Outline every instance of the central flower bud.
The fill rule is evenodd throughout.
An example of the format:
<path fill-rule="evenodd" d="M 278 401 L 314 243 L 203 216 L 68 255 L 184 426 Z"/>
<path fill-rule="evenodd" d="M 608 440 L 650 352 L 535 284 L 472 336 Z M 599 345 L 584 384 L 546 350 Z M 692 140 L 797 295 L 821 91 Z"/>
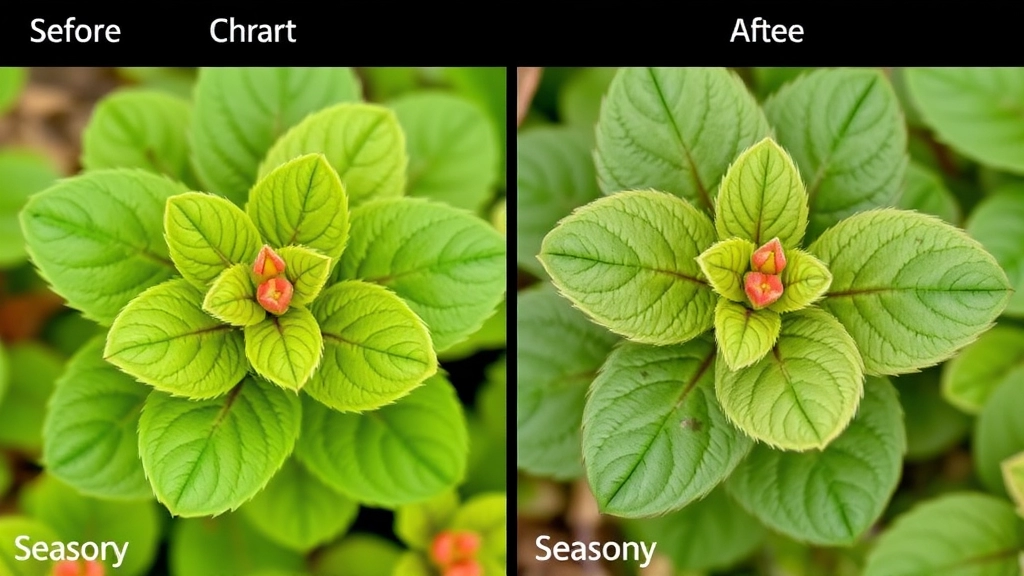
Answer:
<path fill-rule="evenodd" d="M 476 556 L 481 544 L 480 537 L 475 533 L 467 531 L 444 531 L 436 536 L 430 548 L 430 557 L 433 563 L 442 569 L 442 576 L 482 576 L 482 567 L 476 559 Z"/>
<path fill-rule="evenodd" d="M 753 271 L 760 272 L 766 274 L 780 274 L 786 265 L 786 260 L 780 240 L 776 237 L 771 240 L 753 252 L 751 259 L 751 266 Z"/>
<path fill-rule="evenodd" d="M 281 315 L 286 312 L 292 299 L 294 289 L 292 284 L 283 276 L 280 276 L 270 279 L 260 284 L 257 290 L 257 300 L 264 309 L 276 315 Z"/>
<path fill-rule="evenodd" d="M 265 244 L 261 249 L 257 257 L 252 270 L 260 282 L 276 277 L 284 271 L 285 267 L 285 262 L 274 250 Z"/>
<path fill-rule="evenodd" d="M 744 277 L 744 289 L 747 296 L 756 311 L 766 307 L 777 301 L 783 295 L 783 287 L 781 279 L 778 275 L 770 274 L 766 274 L 759 272 L 747 272 Z"/>

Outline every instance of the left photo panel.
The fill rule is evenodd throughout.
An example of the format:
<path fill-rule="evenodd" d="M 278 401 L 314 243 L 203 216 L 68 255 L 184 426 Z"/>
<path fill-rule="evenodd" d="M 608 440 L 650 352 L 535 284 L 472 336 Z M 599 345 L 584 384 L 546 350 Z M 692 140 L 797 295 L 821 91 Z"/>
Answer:
<path fill-rule="evenodd" d="M 506 68 L 217 68 L 0 68 L 0 574 L 35 576 L 504 576 L 506 572 Z"/>

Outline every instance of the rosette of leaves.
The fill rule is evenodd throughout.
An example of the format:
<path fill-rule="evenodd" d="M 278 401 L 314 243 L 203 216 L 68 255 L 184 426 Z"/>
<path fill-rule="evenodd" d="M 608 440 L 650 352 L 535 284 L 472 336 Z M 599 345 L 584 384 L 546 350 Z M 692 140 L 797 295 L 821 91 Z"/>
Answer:
<path fill-rule="evenodd" d="M 408 157 L 397 115 L 386 107 L 358 102 L 358 86 L 348 69 L 203 69 L 193 105 L 155 93 L 117 92 L 100 104 L 85 133 L 86 173 L 60 182 L 30 199 L 20 218 L 32 262 L 67 304 L 110 330 L 80 350 L 57 383 L 44 426 L 43 461 L 50 473 L 85 494 L 110 499 L 156 499 L 177 517 L 210 516 L 233 510 L 280 546 L 304 552 L 338 535 L 353 521 L 358 503 L 389 508 L 428 499 L 461 483 L 467 466 L 468 442 L 465 415 L 454 389 L 437 366 L 437 353 L 470 336 L 494 311 L 505 294 L 504 239 L 489 223 L 463 209 L 421 198 L 405 198 Z M 294 85 L 322 87 L 296 99 L 284 99 Z"/>
<path fill-rule="evenodd" d="M 577 208 L 543 238 L 538 256 L 555 289 L 523 294 L 538 306 L 520 312 L 520 326 L 548 326 L 548 340 L 575 342 L 545 365 L 526 360 L 534 384 L 519 396 L 520 418 L 530 432 L 519 443 L 537 447 L 543 456 L 520 457 L 520 467 L 561 478 L 585 473 L 603 512 L 628 517 L 668 516 L 652 529 L 675 533 L 699 512 L 688 509 L 722 484 L 727 492 L 707 504 L 708 531 L 721 530 L 746 543 L 746 522 L 727 523 L 746 512 L 770 528 L 802 541 L 825 545 L 850 545 L 880 517 L 899 480 L 907 440 L 896 390 L 885 377 L 917 371 L 949 358 L 984 332 L 1005 307 L 1011 292 L 1007 278 L 991 255 L 959 229 L 926 214 L 892 208 L 899 197 L 907 163 L 906 130 L 895 93 L 879 70 L 818 70 L 786 84 L 760 107 L 735 74 L 723 69 L 628 68 L 617 72 L 602 105 L 593 157 L 602 197 Z M 750 547 L 723 556 L 723 550 L 680 550 L 687 567 L 729 564 Z M 545 436 L 539 421 L 554 397 L 577 419 L 560 417 L 555 434 Z"/>

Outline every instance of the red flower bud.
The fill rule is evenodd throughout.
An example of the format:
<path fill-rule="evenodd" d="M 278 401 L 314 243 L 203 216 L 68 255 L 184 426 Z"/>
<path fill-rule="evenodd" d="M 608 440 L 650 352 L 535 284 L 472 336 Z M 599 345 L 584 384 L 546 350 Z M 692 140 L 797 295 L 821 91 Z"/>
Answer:
<path fill-rule="evenodd" d="M 287 310 L 291 301 L 294 289 L 292 284 L 283 276 L 280 276 L 270 279 L 260 284 L 257 290 L 257 300 L 265 310 L 276 315 L 284 314 Z"/>
<path fill-rule="evenodd" d="M 445 531 L 438 534 L 435 538 L 430 549 L 431 560 L 437 565 L 443 567 L 453 567 L 461 562 L 474 559 L 481 544 L 480 535 L 467 531 Z"/>
<path fill-rule="evenodd" d="M 751 266 L 754 271 L 766 274 L 780 274 L 786 265 L 786 261 L 782 245 L 778 238 L 776 237 L 757 249 L 751 256 Z"/>
<path fill-rule="evenodd" d="M 766 307 L 778 300 L 783 295 L 783 286 L 779 275 L 766 274 L 759 272 L 748 272 L 744 277 L 744 286 L 746 295 L 755 309 L 761 309 Z"/>
<path fill-rule="evenodd" d="M 52 572 L 52 576 L 104 576 L 105 572 L 103 564 L 90 560 L 84 560 L 79 562 L 68 560 L 63 560 L 55 564 Z"/>
<path fill-rule="evenodd" d="M 483 572 L 481 565 L 475 560 L 464 560 L 446 568 L 443 572 L 443 576 L 482 576 Z"/>
<path fill-rule="evenodd" d="M 253 267 L 253 272 L 261 282 L 277 276 L 283 272 L 285 268 L 285 262 L 274 250 L 265 244 L 261 249 L 257 257 Z"/>

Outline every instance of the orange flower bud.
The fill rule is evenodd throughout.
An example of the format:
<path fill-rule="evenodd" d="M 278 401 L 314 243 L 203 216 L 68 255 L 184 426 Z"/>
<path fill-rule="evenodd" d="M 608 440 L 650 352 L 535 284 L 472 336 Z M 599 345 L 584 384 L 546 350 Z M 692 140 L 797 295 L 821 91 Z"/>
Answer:
<path fill-rule="evenodd" d="M 431 560 L 440 567 L 453 567 L 461 562 L 474 559 L 481 544 L 480 535 L 467 531 L 445 531 L 438 534 L 435 538 L 430 549 Z"/>
<path fill-rule="evenodd" d="M 755 309 L 761 309 L 766 307 L 778 300 L 783 295 L 783 286 L 779 275 L 766 274 L 759 272 L 748 272 L 744 277 L 744 287 L 746 295 Z"/>
<path fill-rule="evenodd" d="M 291 301 L 294 289 L 292 284 L 288 280 L 282 276 L 278 276 L 267 280 L 258 286 L 257 293 L 257 300 L 265 310 L 276 315 L 284 314 L 287 310 Z"/>
<path fill-rule="evenodd" d="M 277 276 L 283 272 L 285 268 L 285 262 L 274 250 L 265 244 L 261 249 L 254 264 L 253 271 L 256 276 L 261 282 Z"/>
<path fill-rule="evenodd" d="M 52 576 L 104 576 L 105 572 L 103 564 L 96 561 L 86 560 L 79 562 L 68 560 L 63 560 L 55 564 L 52 572 Z"/>
<path fill-rule="evenodd" d="M 780 274 L 786 265 L 786 261 L 782 245 L 778 238 L 776 237 L 757 249 L 751 256 L 751 266 L 754 271 L 766 274 Z"/>
<path fill-rule="evenodd" d="M 446 568 L 443 573 L 443 576 L 482 576 L 483 572 L 481 565 L 475 560 L 464 560 Z"/>

